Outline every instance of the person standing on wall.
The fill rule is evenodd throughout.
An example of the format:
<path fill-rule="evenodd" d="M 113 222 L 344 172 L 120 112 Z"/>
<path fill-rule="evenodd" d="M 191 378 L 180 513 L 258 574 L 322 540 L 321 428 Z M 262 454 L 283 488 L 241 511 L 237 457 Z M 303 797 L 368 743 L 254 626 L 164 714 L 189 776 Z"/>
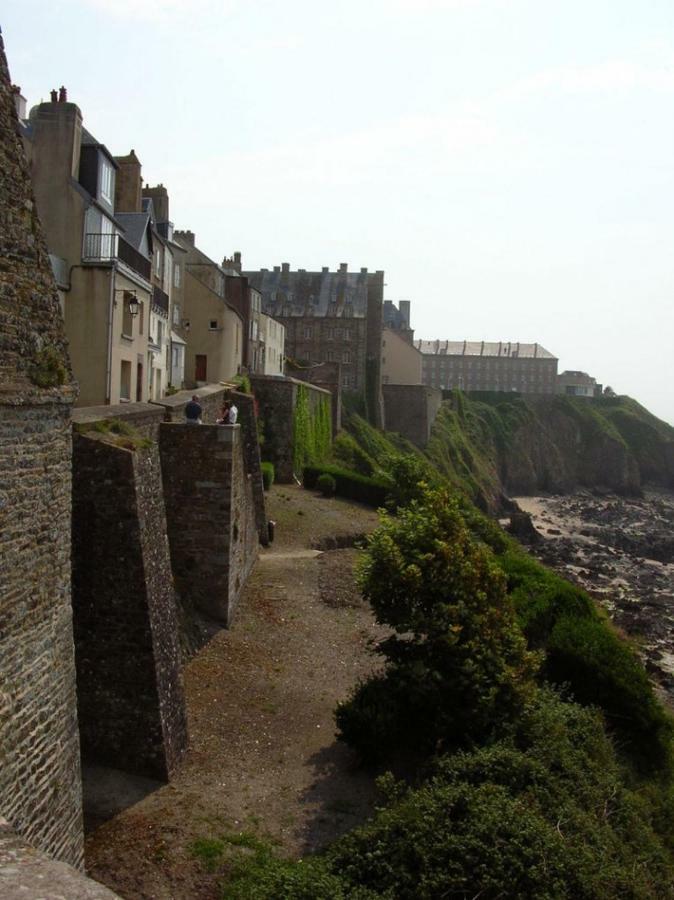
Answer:
<path fill-rule="evenodd" d="M 202 408 L 198 401 L 199 399 L 197 395 L 193 395 L 191 400 L 185 405 L 185 424 L 201 424 Z"/>
<path fill-rule="evenodd" d="M 238 409 L 234 403 L 235 402 L 231 402 L 229 412 L 228 424 L 232 425 L 236 424 L 238 415 Z"/>

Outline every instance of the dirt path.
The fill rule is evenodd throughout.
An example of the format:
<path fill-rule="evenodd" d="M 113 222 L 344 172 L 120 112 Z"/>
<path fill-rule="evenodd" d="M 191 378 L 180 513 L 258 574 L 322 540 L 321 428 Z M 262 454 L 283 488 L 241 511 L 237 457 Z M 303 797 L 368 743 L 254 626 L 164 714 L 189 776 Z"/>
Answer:
<path fill-rule="evenodd" d="M 296 487 L 274 486 L 269 499 L 269 514 L 278 522 L 273 548 L 263 551 L 246 588 L 232 629 L 219 632 L 186 668 L 185 679 L 191 744 L 177 778 L 96 830 L 87 840 L 87 867 L 90 874 L 126 898 L 173 900 L 217 897 L 218 876 L 189 850 L 194 841 L 245 831 L 272 838 L 282 851 L 299 855 L 322 846 L 366 817 L 376 800 L 371 777 L 356 769 L 349 750 L 334 740 L 333 709 L 359 679 L 370 673 L 376 663 L 367 646 L 377 632 L 372 617 L 353 585 L 354 550 L 346 549 L 307 554 L 313 544 L 348 543 L 346 536 L 370 531 L 378 522 L 372 510 L 339 500 L 326 500 Z"/>

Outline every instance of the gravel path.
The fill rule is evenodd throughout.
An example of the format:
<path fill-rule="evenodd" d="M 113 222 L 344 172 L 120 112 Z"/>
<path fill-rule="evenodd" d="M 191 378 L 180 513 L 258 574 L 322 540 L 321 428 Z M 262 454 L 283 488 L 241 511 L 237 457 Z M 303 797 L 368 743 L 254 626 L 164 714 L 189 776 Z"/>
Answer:
<path fill-rule="evenodd" d="M 296 856 L 319 848 L 367 817 L 376 799 L 371 775 L 358 770 L 349 749 L 335 741 L 333 712 L 337 702 L 348 695 L 355 682 L 371 673 L 377 662 L 367 647 L 378 631 L 353 582 L 354 549 L 307 553 L 312 547 L 328 545 L 336 535 L 339 547 L 349 543 L 349 536 L 372 530 L 378 522 L 374 512 L 356 504 L 322 498 L 294 486 L 274 486 L 269 499 L 269 513 L 277 522 L 275 544 L 260 555 L 230 631 L 219 631 L 185 669 L 191 750 L 175 779 L 97 829 L 87 840 L 88 873 L 125 897 L 171 900 L 216 898 L 219 875 L 209 871 L 189 849 L 194 840 L 213 838 L 234 832 L 251 831 L 274 840 L 282 851 Z"/>

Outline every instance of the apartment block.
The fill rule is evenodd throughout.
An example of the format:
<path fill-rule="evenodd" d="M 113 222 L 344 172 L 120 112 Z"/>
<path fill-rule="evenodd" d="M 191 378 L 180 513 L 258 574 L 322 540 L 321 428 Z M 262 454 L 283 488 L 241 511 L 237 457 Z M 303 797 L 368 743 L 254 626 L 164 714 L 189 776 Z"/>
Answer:
<path fill-rule="evenodd" d="M 424 385 L 444 389 L 459 389 L 465 391 L 519 392 L 525 394 L 554 394 L 557 389 L 557 372 L 558 360 L 554 355 L 537 343 L 447 341 L 416 340 L 413 345 L 422 353 L 422 380 Z"/>

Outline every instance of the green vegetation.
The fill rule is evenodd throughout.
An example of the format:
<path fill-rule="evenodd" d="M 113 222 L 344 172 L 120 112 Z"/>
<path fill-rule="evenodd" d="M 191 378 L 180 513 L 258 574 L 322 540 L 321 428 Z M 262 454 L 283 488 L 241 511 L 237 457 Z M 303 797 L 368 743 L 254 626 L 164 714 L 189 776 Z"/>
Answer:
<path fill-rule="evenodd" d="M 262 462 L 261 467 L 264 491 L 269 491 L 274 482 L 275 476 L 275 471 L 273 463 L 269 462 Z"/>
<path fill-rule="evenodd" d="M 237 391 L 246 394 L 252 394 L 252 387 L 248 375 L 244 374 L 237 374 L 232 378 L 232 382 L 236 387 Z"/>
<path fill-rule="evenodd" d="M 363 758 L 374 761 L 394 748 L 429 752 L 485 738 L 499 722 L 517 715 L 531 685 L 537 657 L 527 652 L 506 589 L 505 578 L 486 547 L 473 540 L 460 515 L 458 507 L 445 490 L 426 491 L 421 501 L 414 500 L 399 509 L 397 517 L 383 515 L 380 527 L 371 536 L 358 575 L 363 595 L 371 604 L 378 622 L 392 628 L 394 633 L 378 646 L 387 663 L 384 674 L 359 686 L 354 696 L 337 709 L 337 721 L 342 737 L 359 750 Z"/>
<path fill-rule="evenodd" d="M 300 478 L 304 466 L 309 463 L 318 462 L 326 458 L 330 449 L 332 429 L 330 415 L 330 404 L 327 398 L 321 397 L 312 408 L 309 399 L 309 392 L 305 385 L 298 385 L 293 420 L 293 470 L 296 476 Z"/>
<path fill-rule="evenodd" d="M 324 474 L 330 475 L 335 481 L 337 495 L 361 502 L 377 508 L 384 505 L 389 495 L 391 487 L 390 480 L 381 478 L 371 478 L 331 465 L 306 465 L 302 473 L 303 483 L 306 488 L 313 489 L 317 487 L 318 478 Z"/>
<path fill-rule="evenodd" d="M 335 496 L 337 484 L 333 476 L 327 473 L 322 473 L 318 478 L 316 484 L 319 491 L 326 497 Z"/>
<path fill-rule="evenodd" d="M 151 447 L 155 444 L 151 439 L 143 437 L 137 429 L 126 421 L 115 418 L 110 418 L 87 423 L 79 423 L 74 425 L 74 430 L 79 433 L 99 437 L 109 443 L 133 451 Z"/>
<path fill-rule="evenodd" d="M 28 369 L 28 375 L 31 381 L 38 386 L 43 388 L 56 387 L 64 384 L 68 375 L 64 357 L 61 351 L 52 346 L 47 346 L 35 354 L 33 365 Z"/>
<path fill-rule="evenodd" d="M 443 407 L 426 454 L 372 428 L 357 414 L 347 416 L 348 432 L 337 438 L 331 455 L 337 465 L 305 466 L 305 485 L 313 487 L 324 472 L 333 475 L 338 492 L 362 500 L 375 484 L 387 507 L 360 563 L 359 583 L 379 622 L 391 631 L 378 647 L 386 665 L 335 711 L 341 737 L 357 749 L 364 761 L 403 763 L 409 784 L 385 775 L 379 782 L 385 799 L 371 820 L 336 842 L 325 854 L 296 862 L 277 859 L 271 847 L 255 849 L 228 882 L 224 897 L 295 900 L 327 897 L 357 900 L 434 900 L 441 897 L 600 900 L 674 898 L 674 781 L 672 773 L 672 721 L 657 700 L 633 646 L 616 632 L 589 596 L 535 561 L 474 504 L 493 507 L 498 500 L 502 463 L 526 429 L 542 429 L 544 412 L 518 396 L 468 397 L 458 393 Z M 645 473 L 663 474 L 664 445 L 674 431 L 625 398 L 603 398 L 590 403 L 560 396 L 549 402 L 557 416 L 573 423 L 584 447 L 607 441 L 629 448 Z"/>

